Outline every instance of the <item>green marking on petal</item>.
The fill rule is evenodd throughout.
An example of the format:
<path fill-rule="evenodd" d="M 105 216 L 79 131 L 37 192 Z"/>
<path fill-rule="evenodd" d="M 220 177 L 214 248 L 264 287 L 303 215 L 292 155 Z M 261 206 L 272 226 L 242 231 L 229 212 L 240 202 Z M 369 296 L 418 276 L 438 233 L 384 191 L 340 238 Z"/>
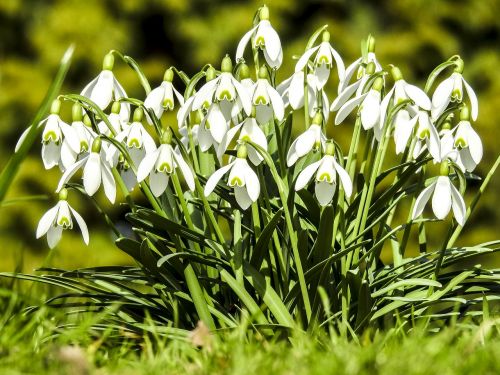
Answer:
<path fill-rule="evenodd" d="M 87 141 L 82 140 L 80 143 L 80 150 L 83 151 L 88 151 L 89 149 L 89 145 Z"/>
<path fill-rule="evenodd" d="M 461 149 L 468 147 L 468 143 L 467 142 L 464 138 L 461 137 L 456 139 L 454 144 L 456 148 Z"/>
<path fill-rule="evenodd" d="M 54 142 L 58 142 L 58 138 L 57 134 L 53 131 L 47 131 L 43 136 L 43 142 L 45 143 Z"/>
<path fill-rule="evenodd" d="M 132 139 L 128 139 L 127 146 L 130 148 L 141 148 L 141 144 L 139 140 L 140 139 L 134 138 L 130 138 Z"/>
<path fill-rule="evenodd" d="M 325 172 L 321 174 L 317 180 L 321 182 L 325 182 L 332 183 L 333 181 L 332 177 L 329 173 Z"/>
<path fill-rule="evenodd" d="M 219 102 L 220 101 L 225 99 L 229 101 L 233 101 L 233 98 L 231 94 L 228 90 L 223 90 L 223 91 L 219 93 L 218 98 Z"/>
<path fill-rule="evenodd" d="M 258 97 L 254 99 L 254 105 L 267 105 L 268 103 L 267 99 L 263 96 L 258 96 Z"/>
<path fill-rule="evenodd" d="M 425 129 L 421 131 L 420 131 L 418 135 L 418 137 L 422 140 L 426 138 L 429 138 L 430 136 L 430 131 L 429 129 Z"/>
<path fill-rule="evenodd" d="M 71 222 L 69 218 L 67 217 L 62 217 L 58 219 L 57 224 L 59 226 L 63 227 L 63 229 L 71 228 Z"/>
<path fill-rule="evenodd" d="M 265 46 L 265 39 L 261 36 L 259 36 L 255 41 L 255 46 L 260 48 L 264 48 Z"/>
<path fill-rule="evenodd" d="M 247 133 L 246 135 L 245 135 L 241 137 L 240 136 L 240 140 L 247 141 L 245 142 L 251 141 L 251 139 Z"/>
<path fill-rule="evenodd" d="M 169 163 L 165 162 L 164 162 L 158 166 L 156 170 L 157 170 L 157 172 L 165 173 L 170 174 L 173 172 L 173 168 L 172 167 Z"/>
<path fill-rule="evenodd" d="M 174 108 L 174 104 L 172 100 L 168 98 L 163 101 L 163 107 L 171 110 Z"/>
<path fill-rule="evenodd" d="M 244 185 L 242 180 L 237 176 L 234 176 L 229 183 L 229 186 L 234 187 L 235 185 L 239 187 L 242 187 Z"/>

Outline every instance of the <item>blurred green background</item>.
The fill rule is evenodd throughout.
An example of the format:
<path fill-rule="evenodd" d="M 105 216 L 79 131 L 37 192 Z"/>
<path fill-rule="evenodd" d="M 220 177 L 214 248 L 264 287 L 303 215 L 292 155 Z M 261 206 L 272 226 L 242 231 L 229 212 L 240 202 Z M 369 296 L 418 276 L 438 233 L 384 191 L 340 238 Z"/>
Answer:
<path fill-rule="evenodd" d="M 112 48 L 131 56 L 138 61 L 154 86 L 160 82 L 165 68 L 174 65 L 192 75 L 207 62 L 218 65 L 224 54 L 234 55 L 239 38 L 250 28 L 254 12 L 264 3 L 260 1 L 104 0 L 0 0 L 0 168 L 4 167 L 20 134 L 30 122 L 48 87 L 63 53 L 70 43 L 76 43 L 74 59 L 62 92 L 80 92 L 84 85 L 100 71 L 103 56 Z M 278 74 L 278 79 L 284 79 L 293 71 L 294 63 L 292 56 L 302 53 L 308 37 L 319 25 L 328 24 L 333 43 L 347 64 L 359 56 L 361 40 L 371 33 L 376 37 L 378 59 L 385 65 L 392 63 L 401 67 L 406 79 L 423 85 L 427 76 L 435 66 L 455 54 L 460 54 L 466 62 L 464 75 L 479 94 L 480 114 L 475 127 L 484 141 L 485 157 L 476 172 L 483 177 L 498 154 L 500 91 L 500 0 L 390 0 L 374 1 L 337 0 L 321 1 L 291 0 L 266 1 L 271 13 L 271 22 L 280 35 L 284 46 L 284 63 Z M 44 171 L 40 158 L 40 146 L 36 145 L 30 157 L 24 164 L 6 199 L 25 195 L 46 194 L 49 200 L 0 208 L 0 270 L 11 270 L 22 259 L 25 272 L 41 266 L 49 253 L 45 240 L 36 241 L 35 231 L 39 218 L 55 201 L 53 194 L 60 174 L 58 170 Z M 87 266 L 130 262 L 113 246 L 111 234 L 104 228 L 103 221 L 89 202 L 72 192 L 68 201 L 85 217 L 91 231 L 91 244 L 86 248 L 77 231 L 65 233 L 59 247 L 50 254 L 52 264 L 63 267 Z M 500 237 L 500 213 L 498 202 L 500 179 L 497 175 L 464 231 L 460 244 L 475 244 Z M 117 63 L 115 73 L 130 95 L 143 98 L 143 92 L 133 72 L 121 63 Z M 328 131 L 346 147 L 352 128 L 348 125 L 333 128 L 333 124 Z M 125 210 L 116 205 L 111 212 L 118 221 Z M 99 201 L 106 206 L 106 200 L 98 194 Z M 335 88 L 329 87 L 331 99 Z"/>

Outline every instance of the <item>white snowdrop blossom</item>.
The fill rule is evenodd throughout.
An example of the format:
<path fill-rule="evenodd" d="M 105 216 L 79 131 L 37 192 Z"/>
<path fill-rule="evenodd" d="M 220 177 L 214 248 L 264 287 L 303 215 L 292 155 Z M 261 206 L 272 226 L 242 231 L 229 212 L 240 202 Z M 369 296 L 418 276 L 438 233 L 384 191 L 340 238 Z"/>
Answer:
<path fill-rule="evenodd" d="M 441 162 L 441 144 L 438 132 L 430 118 L 429 113 L 426 111 L 419 110 L 418 115 L 418 124 L 416 133 L 417 139 L 414 149 L 413 153 L 413 157 L 416 158 L 426 149 L 427 149 L 435 161 Z"/>
<path fill-rule="evenodd" d="M 251 109 L 251 100 L 246 89 L 232 74 L 232 61 L 227 55 L 222 61 L 221 68 L 221 74 L 217 77 L 206 82 L 194 96 L 193 102 L 189 104 L 191 111 L 210 108 L 212 104 L 218 103 L 223 114 L 227 121 L 236 116 L 243 110 L 249 116 Z M 186 108 L 183 112 L 187 112 Z"/>
<path fill-rule="evenodd" d="M 127 95 L 124 89 L 115 77 L 112 71 L 114 64 L 114 57 L 112 53 L 108 53 L 105 57 L 103 63 L 103 69 L 99 75 L 94 79 L 82 90 L 81 95 L 86 97 L 93 101 L 100 109 L 104 110 L 113 100 L 117 101 L 122 98 L 127 98 Z M 120 116 L 123 121 L 128 121 L 130 114 L 130 103 L 123 103 L 120 112 Z"/>
<path fill-rule="evenodd" d="M 277 86 L 277 91 L 281 94 L 286 108 L 289 104 L 293 110 L 297 110 L 303 107 L 305 102 L 304 74 L 303 70 L 295 73 L 290 77 Z M 309 116 L 312 117 L 318 110 L 322 111 L 326 122 L 328 121 L 329 113 L 329 101 L 324 89 L 319 88 L 319 84 L 316 76 L 312 74 L 307 74 L 307 95 L 309 112 Z"/>
<path fill-rule="evenodd" d="M 250 141 L 255 143 L 267 151 L 268 147 L 267 139 L 263 131 L 259 126 L 255 118 L 253 117 L 247 117 L 243 122 L 235 126 L 228 131 L 224 137 L 218 148 L 217 154 L 220 160 L 234 138 L 239 131 L 238 140 L 242 142 Z M 263 158 L 258 151 L 254 149 L 251 145 L 247 145 L 248 158 L 249 158 L 253 165 L 259 165 L 263 160 Z"/>
<path fill-rule="evenodd" d="M 164 143 L 159 146 L 157 150 L 146 155 L 139 165 L 137 173 L 137 180 L 139 183 L 146 179 L 149 175 L 149 182 L 152 193 L 157 197 L 163 194 L 168 185 L 171 174 L 176 172 L 176 169 L 179 168 L 190 191 L 194 191 L 195 187 L 194 176 L 189 166 L 183 158 L 179 151 L 175 151 L 169 143 Z"/>
<path fill-rule="evenodd" d="M 350 197 L 352 193 L 352 183 L 348 173 L 340 166 L 333 155 L 334 147 L 330 142 L 327 146 L 327 153 L 318 161 L 311 164 L 302 170 L 296 179 L 295 188 L 296 191 L 303 189 L 309 182 L 314 174 L 315 186 L 315 195 L 321 206 L 326 206 L 332 201 L 336 188 L 338 176 L 347 197 Z"/>
<path fill-rule="evenodd" d="M 322 117 L 319 112 L 314 118 L 310 127 L 303 133 L 296 138 L 291 145 L 287 155 L 287 164 L 289 167 L 296 163 L 298 159 L 304 156 L 313 150 L 317 151 L 326 146 L 326 137 L 321 128 Z"/>
<path fill-rule="evenodd" d="M 66 170 L 60 179 L 56 192 L 59 192 L 79 169 L 83 168 L 83 184 L 85 191 L 89 196 L 93 196 L 102 184 L 104 188 L 105 195 L 111 203 L 114 203 L 116 196 L 116 187 L 110 164 L 108 162 L 102 147 L 100 138 L 96 138 L 92 144 L 91 151 L 88 155 L 68 168 Z"/>
<path fill-rule="evenodd" d="M 416 199 L 412 215 L 413 219 L 421 215 L 427 202 L 432 198 L 432 209 L 437 219 L 442 220 L 448 215 L 451 209 L 456 220 L 462 227 L 465 222 L 466 207 L 463 198 L 448 176 L 439 176 L 433 183 L 424 189 Z"/>
<path fill-rule="evenodd" d="M 119 114 L 121 110 L 121 102 L 114 102 L 112 106 L 111 113 L 107 115 L 107 119 L 113 131 L 108 126 L 103 119 L 97 125 L 99 133 L 108 136 L 112 136 L 114 131 L 114 134 L 118 134 L 129 127 L 129 123 L 121 118 Z"/>
<path fill-rule="evenodd" d="M 250 166 L 246 159 L 246 145 L 240 145 L 238 149 L 238 156 L 230 163 L 214 172 L 207 181 L 204 191 L 205 196 L 210 195 L 218 183 L 225 174 L 229 172 L 229 176 L 227 180 L 227 185 L 234 189 L 235 198 L 239 206 L 244 210 L 248 209 L 252 203 L 257 201 L 260 193 L 260 183 L 257 175 Z"/>
<path fill-rule="evenodd" d="M 201 151 L 205 152 L 213 146 L 216 150 L 220 142 L 222 142 L 224 136 L 229 129 L 229 122 L 224 115 L 218 103 L 213 103 L 205 116 L 202 120 L 198 130 L 198 141 Z"/>
<path fill-rule="evenodd" d="M 259 49 L 262 50 L 267 64 L 273 69 L 277 69 L 281 66 L 283 58 L 283 53 L 280 39 L 277 33 L 274 29 L 269 21 L 269 9 L 264 5 L 260 10 L 259 15 L 260 20 L 258 24 L 245 34 L 239 42 L 236 53 L 236 62 L 243 58 L 244 51 L 248 43 L 251 41 L 252 47 L 255 50 Z"/>
<path fill-rule="evenodd" d="M 165 73 L 163 82 L 148 94 L 144 102 L 144 106 L 148 109 L 152 110 L 157 118 L 160 119 L 164 111 L 167 110 L 171 111 L 175 108 L 174 99 L 174 95 L 181 107 L 184 103 L 184 99 L 181 93 L 177 90 L 175 88 L 172 83 L 174 77 L 172 69 L 168 69 Z M 148 123 L 153 124 L 147 112 L 146 116 Z"/>
<path fill-rule="evenodd" d="M 410 139 L 416 124 L 418 120 L 418 116 L 416 115 L 410 118 L 410 114 L 408 110 L 402 109 L 396 113 L 394 120 L 394 135 L 393 135 L 396 148 L 396 154 L 400 154 L 403 153 Z"/>
<path fill-rule="evenodd" d="M 87 246 L 89 242 L 89 235 L 87 226 L 84 220 L 68 203 L 65 198 L 67 195 L 66 189 L 63 189 L 60 194 L 60 199 L 57 204 L 46 212 L 41 218 L 38 225 L 36 233 L 36 239 L 40 238 L 45 235 L 47 235 L 47 239 L 48 245 L 51 249 L 54 248 L 61 239 L 63 230 L 69 229 L 73 229 L 73 223 L 72 216 L 75 218 L 82 234 L 83 240 Z"/>
<path fill-rule="evenodd" d="M 275 118 L 279 121 L 282 121 L 284 117 L 284 104 L 280 94 L 276 90 L 269 82 L 267 78 L 267 70 L 265 67 L 261 67 L 259 73 L 259 78 L 252 88 L 252 103 L 255 107 L 256 115 L 256 119 L 259 124 L 264 124 Z"/>
<path fill-rule="evenodd" d="M 333 60 L 336 63 L 339 80 L 343 80 L 345 76 L 345 67 L 342 59 L 340 55 L 330 44 L 330 34 L 328 31 L 324 31 L 322 35 L 322 41 L 319 46 L 313 47 L 307 50 L 299 59 L 295 67 L 295 72 L 302 71 L 307 65 L 312 56 L 316 52 L 313 62 L 314 68 L 313 73 L 316 77 L 318 82 L 318 88 L 323 88 L 329 79 L 330 71 L 333 66 Z"/>
<path fill-rule="evenodd" d="M 459 60 L 457 69 L 451 74 L 451 76 L 441 82 L 436 88 L 432 97 L 432 117 L 435 119 L 439 118 L 447 108 L 450 102 L 456 102 L 461 103 L 463 100 L 463 86 L 464 86 L 470 103 L 471 113 L 471 117 L 473 121 L 477 121 L 478 111 L 478 99 L 473 89 L 462 76 L 463 65 L 463 61 Z"/>
<path fill-rule="evenodd" d="M 61 160 L 62 166 L 64 170 L 68 168 L 74 164 L 80 156 L 84 156 L 87 155 L 94 140 L 98 135 L 94 132 L 90 126 L 87 126 L 84 122 L 76 120 L 78 121 L 73 121 L 71 126 L 74 130 L 78 138 L 80 146 L 78 151 L 75 151 L 72 147 L 67 137 L 64 139 L 61 148 Z"/>

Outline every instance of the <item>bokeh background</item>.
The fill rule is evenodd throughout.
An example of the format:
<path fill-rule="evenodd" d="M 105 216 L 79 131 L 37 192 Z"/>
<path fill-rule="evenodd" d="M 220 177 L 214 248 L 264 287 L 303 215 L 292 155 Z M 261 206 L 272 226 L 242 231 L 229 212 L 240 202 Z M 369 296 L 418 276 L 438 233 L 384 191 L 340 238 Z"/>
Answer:
<path fill-rule="evenodd" d="M 16 140 L 32 119 L 50 83 L 63 53 L 70 43 L 75 43 L 76 49 L 72 65 L 63 89 L 64 93 L 79 92 L 100 70 L 103 56 L 111 49 L 116 49 L 137 59 L 154 87 L 160 82 L 165 68 L 174 65 L 191 75 L 208 62 L 217 65 L 226 52 L 233 56 L 239 39 L 251 26 L 253 16 L 262 1 L 184 0 L 0 0 L 0 168 L 4 167 L 13 151 Z M 284 79 L 293 71 L 294 63 L 292 56 L 302 53 L 308 37 L 319 25 L 328 24 L 333 43 L 348 64 L 360 55 L 360 40 L 372 33 L 377 39 L 377 55 L 383 64 L 395 64 L 401 67 L 406 79 L 423 85 L 427 76 L 435 66 L 455 54 L 460 54 L 465 61 L 465 76 L 479 95 L 480 115 L 475 127 L 483 139 L 485 151 L 483 162 L 475 172 L 483 177 L 499 153 L 500 67 L 500 0 L 382 0 L 378 1 L 346 0 L 313 1 L 299 0 L 274 0 L 266 2 L 270 9 L 272 23 L 280 35 L 284 46 L 284 63 L 278 74 L 278 79 Z M 62 267 L 76 267 L 130 262 L 113 245 L 111 236 L 91 204 L 73 193 L 69 202 L 84 216 L 91 230 L 91 245 L 86 248 L 77 232 L 65 233 L 59 247 L 50 254 L 45 240 L 35 241 L 36 225 L 43 212 L 55 202 L 54 190 L 60 175 L 56 170 L 44 171 L 40 158 L 40 146 L 36 145 L 31 155 L 24 164 L 6 199 L 27 195 L 47 194 L 47 200 L 0 207 L 0 270 L 11 270 L 18 264 L 27 272 L 47 262 Z M 460 244 L 474 244 L 500 238 L 500 213 L 499 206 L 500 178 L 497 174 L 480 205 L 465 229 Z M 142 98 L 143 93 L 134 74 L 126 65 L 117 62 L 115 73 L 130 95 Z M 344 143 L 348 142 L 352 129 L 347 125 L 328 130 L 332 135 Z M 119 206 L 112 208 L 111 215 L 119 220 L 124 211 Z M 106 206 L 106 200 L 98 196 L 100 202 Z"/>

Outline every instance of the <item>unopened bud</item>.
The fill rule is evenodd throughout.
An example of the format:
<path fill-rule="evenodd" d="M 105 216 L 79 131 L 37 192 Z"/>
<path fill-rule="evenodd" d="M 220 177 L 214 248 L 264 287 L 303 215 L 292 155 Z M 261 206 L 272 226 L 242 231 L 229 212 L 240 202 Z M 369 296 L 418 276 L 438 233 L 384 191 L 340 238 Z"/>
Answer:
<path fill-rule="evenodd" d="M 102 142 L 100 137 L 96 137 L 92 143 L 91 152 L 96 153 L 100 153 L 102 144 Z"/>
<path fill-rule="evenodd" d="M 380 92 L 383 86 L 383 81 L 382 77 L 377 77 L 374 81 L 372 86 L 372 90 L 373 89 Z"/>
<path fill-rule="evenodd" d="M 140 122 L 142 121 L 144 112 L 143 112 L 142 108 L 136 108 L 133 115 L 133 122 Z"/>
<path fill-rule="evenodd" d="M 241 80 L 250 78 L 250 70 L 247 64 L 243 63 L 240 65 L 239 72 L 239 79 Z"/>
<path fill-rule="evenodd" d="M 223 59 L 221 65 L 221 72 L 226 73 L 231 73 L 233 68 L 232 61 L 228 54 Z"/>
<path fill-rule="evenodd" d="M 53 99 L 50 109 L 50 114 L 59 114 L 61 106 L 61 103 L 59 99 L 55 99 L 54 101 Z"/>
<path fill-rule="evenodd" d="M 375 46 L 376 42 L 374 37 L 371 35 L 369 35 L 367 41 L 367 49 L 370 54 L 371 51 L 371 53 L 375 52 Z"/>
<path fill-rule="evenodd" d="M 403 79 L 403 77 L 402 73 L 398 67 L 394 66 L 392 66 L 391 69 L 391 73 L 394 80 L 395 81 L 397 81 Z"/>
<path fill-rule="evenodd" d="M 163 144 L 171 144 L 173 135 L 172 131 L 170 127 L 167 127 L 167 129 L 165 129 L 162 135 L 161 142 Z"/>
<path fill-rule="evenodd" d="M 171 67 L 165 71 L 163 81 L 170 82 L 172 82 L 174 78 L 174 73 Z"/>
<path fill-rule="evenodd" d="M 115 103 L 114 101 L 111 109 L 111 112 L 115 114 L 119 114 L 121 109 L 121 103 L 119 101 L 115 101 Z"/>
<path fill-rule="evenodd" d="M 206 71 L 206 80 L 207 82 L 212 80 L 216 78 L 216 73 L 215 69 L 211 66 L 209 66 Z"/>
<path fill-rule="evenodd" d="M 78 103 L 74 103 L 72 107 L 72 120 L 73 122 L 82 121 L 83 116 L 82 112 L 82 108 L 80 104 Z"/>
<path fill-rule="evenodd" d="M 102 64 L 103 70 L 113 70 L 114 64 L 114 56 L 112 52 L 111 52 L 106 55 L 105 56 L 103 60 L 103 66 Z"/>
<path fill-rule="evenodd" d="M 332 142 L 328 142 L 326 145 L 326 147 L 325 154 L 328 155 L 333 156 L 335 152 L 335 147 L 333 143 Z"/>
<path fill-rule="evenodd" d="M 84 125 L 91 128 L 92 127 L 92 123 L 90 118 L 87 114 L 83 117 L 83 121 Z"/>
<path fill-rule="evenodd" d="M 259 16 L 260 20 L 269 20 L 269 10 L 267 6 L 265 5 L 263 5 L 260 9 Z"/>
<path fill-rule="evenodd" d="M 322 42 L 329 42 L 330 40 L 330 34 L 327 30 L 323 31 L 322 36 Z"/>

